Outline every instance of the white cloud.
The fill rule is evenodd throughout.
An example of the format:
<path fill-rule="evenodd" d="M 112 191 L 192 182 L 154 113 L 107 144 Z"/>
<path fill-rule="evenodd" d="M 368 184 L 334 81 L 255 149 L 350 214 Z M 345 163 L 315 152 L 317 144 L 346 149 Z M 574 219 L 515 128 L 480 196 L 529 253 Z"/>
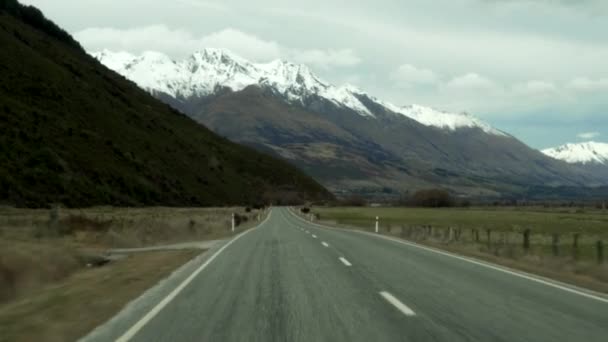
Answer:
<path fill-rule="evenodd" d="M 529 95 L 536 96 L 551 95 L 558 91 L 557 87 L 554 83 L 546 81 L 536 80 L 532 80 L 520 84 L 516 84 L 513 88 L 514 95 L 531 96 Z"/>
<path fill-rule="evenodd" d="M 395 82 L 397 86 L 410 87 L 416 85 L 432 85 L 438 82 L 439 78 L 437 74 L 433 71 L 428 69 L 422 68 L 418 68 L 410 64 L 403 64 L 390 74 L 390 78 Z"/>
<path fill-rule="evenodd" d="M 265 61 L 280 58 L 282 54 L 282 49 L 279 44 L 273 41 L 266 41 L 249 34 L 244 33 L 238 30 L 228 28 L 218 32 L 212 33 L 203 37 L 197 42 L 196 47 L 191 47 L 190 52 L 200 49 L 210 47 L 227 49 L 236 53 L 241 56 L 254 61 Z"/>
<path fill-rule="evenodd" d="M 154 25 L 123 30 L 112 28 L 88 28 L 78 32 L 73 36 L 87 49 L 93 51 L 105 49 L 120 51 L 127 51 L 135 53 L 139 53 L 144 51 L 153 50 L 164 52 L 170 51 L 174 54 L 181 55 L 185 54 L 189 50 L 198 45 L 199 41 L 190 33 L 186 31 L 178 29 L 170 29 L 163 25 Z"/>
<path fill-rule="evenodd" d="M 75 34 L 76 39 L 80 41 L 87 50 L 95 51 L 105 49 L 138 53 L 149 50 L 162 52 L 174 57 L 181 57 L 206 47 L 225 48 L 252 60 L 269 60 L 281 57 L 281 48 L 276 42 L 263 40 L 256 37 L 231 28 L 225 29 L 205 36 L 197 37 L 187 31 L 179 29 L 171 29 L 163 25 L 155 25 L 122 30 L 111 28 L 89 28 Z"/>
<path fill-rule="evenodd" d="M 579 77 L 570 81 L 567 87 L 575 90 L 582 91 L 608 90 L 608 78 L 597 79 L 595 80 L 585 77 Z"/>
<path fill-rule="evenodd" d="M 327 50 L 314 49 L 308 50 L 303 50 L 293 49 L 287 53 L 288 57 L 299 63 L 316 66 L 324 69 L 328 69 L 334 67 L 349 67 L 357 65 L 362 62 L 352 49 L 347 49 L 335 50 L 331 49 Z"/>
<path fill-rule="evenodd" d="M 75 36 L 87 50 L 94 51 L 106 49 L 117 51 L 126 51 L 137 54 L 146 51 L 156 51 L 164 53 L 175 58 L 183 57 L 203 48 L 224 48 L 255 62 L 265 62 L 276 59 L 281 58 L 323 69 L 338 67 L 352 67 L 362 62 L 353 49 L 301 49 L 292 47 L 282 46 L 275 41 L 263 39 L 236 29 L 228 28 L 202 36 L 197 36 L 185 30 L 179 29 L 171 29 L 164 25 L 153 25 L 122 30 L 111 28 L 90 28 L 77 32 Z"/>
<path fill-rule="evenodd" d="M 208 10 L 222 11 L 223 12 L 228 11 L 230 8 L 224 4 L 216 2 L 197 0 L 177 0 L 178 4 L 183 5 L 181 6 L 191 7 Z"/>
<path fill-rule="evenodd" d="M 592 139 L 601 135 L 600 134 L 599 132 L 585 132 L 577 135 L 578 138 L 588 140 L 588 139 Z"/>
<path fill-rule="evenodd" d="M 474 90 L 494 89 L 497 86 L 495 82 L 476 73 L 469 73 L 464 75 L 456 77 L 446 83 L 445 87 L 449 89 Z"/>

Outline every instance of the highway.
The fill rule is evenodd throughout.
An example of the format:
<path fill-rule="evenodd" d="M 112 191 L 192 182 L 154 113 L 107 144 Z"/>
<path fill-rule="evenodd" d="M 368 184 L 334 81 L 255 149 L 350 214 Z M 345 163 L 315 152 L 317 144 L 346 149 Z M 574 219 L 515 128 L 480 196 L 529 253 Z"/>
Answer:
<path fill-rule="evenodd" d="M 308 223 L 284 208 L 274 208 L 266 221 L 227 243 L 156 306 L 123 331 L 118 333 L 117 341 L 408 341 L 608 341 L 608 300 L 604 297 L 532 279 L 427 249 L 368 234 L 325 228 Z"/>

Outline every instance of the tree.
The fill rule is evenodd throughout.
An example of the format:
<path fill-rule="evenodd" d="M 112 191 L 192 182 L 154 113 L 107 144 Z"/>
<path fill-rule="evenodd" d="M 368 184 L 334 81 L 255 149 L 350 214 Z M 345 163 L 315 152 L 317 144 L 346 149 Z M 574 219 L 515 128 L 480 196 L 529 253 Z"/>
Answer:
<path fill-rule="evenodd" d="M 454 200 L 448 191 L 440 189 L 429 189 L 427 190 L 422 190 L 418 191 L 413 195 L 412 199 L 412 203 L 414 206 L 425 207 L 437 208 L 442 207 L 450 207 L 454 206 Z"/>

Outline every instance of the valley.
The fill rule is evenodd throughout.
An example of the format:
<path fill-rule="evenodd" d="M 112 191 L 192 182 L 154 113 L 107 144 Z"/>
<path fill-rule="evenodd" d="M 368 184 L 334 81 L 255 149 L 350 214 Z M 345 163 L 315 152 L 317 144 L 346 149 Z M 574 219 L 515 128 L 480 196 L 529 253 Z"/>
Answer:
<path fill-rule="evenodd" d="M 603 14 L 588 3 L 548 11 L 551 1 L 486 2 L 453 0 L 412 6 L 416 1 L 338 4 L 299 1 L 282 10 L 274 1 L 139 1 L 0 0 L 0 342 L 27 341 L 131 342 L 140 341 L 547 341 L 606 341 L 608 311 L 608 147 L 603 114 L 607 79 L 602 73 L 608 51 L 597 34 Z M 586 19 L 556 35 L 571 10 Z M 525 33 L 529 17 L 534 31 Z"/>

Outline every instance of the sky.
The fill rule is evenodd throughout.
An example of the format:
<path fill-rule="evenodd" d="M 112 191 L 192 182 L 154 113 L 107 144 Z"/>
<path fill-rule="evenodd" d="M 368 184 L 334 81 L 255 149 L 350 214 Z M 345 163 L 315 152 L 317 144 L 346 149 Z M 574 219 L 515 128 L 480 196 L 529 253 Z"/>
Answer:
<path fill-rule="evenodd" d="M 608 143 L 608 0 L 349 0 L 314 0 L 303 1 L 277 0 L 20 0 L 39 8 L 51 19 L 71 33 L 89 52 L 104 49 L 137 53 L 148 50 L 159 51 L 177 59 L 207 47 L 226 48 L 254 62 L 266 62 L 279 58 L 306 64 L 322 78 L 337 85 L 350 83 L 375 96 L 399 105 L 414 103 L 449 111 L 468 112 L 513 135 L 535 148 L 547 148 L 565 143 L 593 140 Z"/>

